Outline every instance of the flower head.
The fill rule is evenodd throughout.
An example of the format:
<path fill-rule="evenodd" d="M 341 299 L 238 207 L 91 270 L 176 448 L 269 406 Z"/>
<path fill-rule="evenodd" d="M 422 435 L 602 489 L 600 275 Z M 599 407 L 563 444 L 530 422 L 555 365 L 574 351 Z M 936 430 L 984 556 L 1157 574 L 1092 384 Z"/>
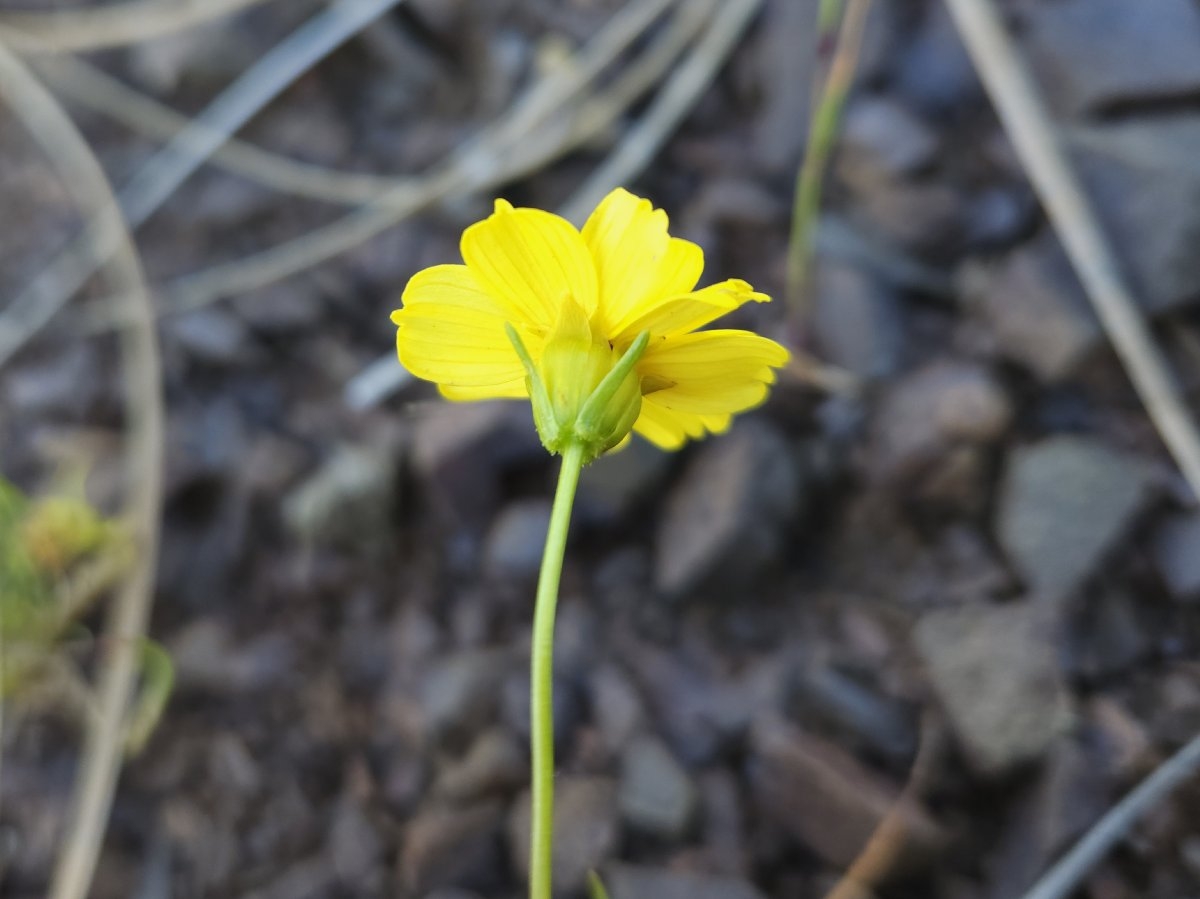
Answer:
<path fill-rule="evenodd" d="M 788 353 L 780 344 L 745 330 L 698 330 L 745 303 L 770 300 L 742 280 L 728 280 L 696 291 L 703 266 L 703 252 L 696 244 L 668 235 L 666 213 L 620 188 L 603 200 L 580 231 L 557 215 L 496 200 L 494 214 L 465 230 L 460 244 L 465 265 L 437 265 L 414 274 L 402 295 L 402 308 L 393 313 L 400 361 L 416 376 L 437 383 L 442 394 L 453 401 L 530 396 L 542 441 L 555 453 L 571 440 L 587 442 L 594 456 L 624 439 L 632 429 L 663 449 L 678 449 L 688 440 L 727 430 L 733 415 L 762 403 Z"/>

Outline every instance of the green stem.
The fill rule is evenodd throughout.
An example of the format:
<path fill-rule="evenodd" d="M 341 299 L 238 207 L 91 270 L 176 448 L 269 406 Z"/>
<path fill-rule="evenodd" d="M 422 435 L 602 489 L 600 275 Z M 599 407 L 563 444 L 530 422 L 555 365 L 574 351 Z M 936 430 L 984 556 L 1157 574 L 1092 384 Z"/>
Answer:
<path fill-rule="evenodd" d="M 565 448 L 547 535 L 536 595 L 531 658 L 531 732 L 532 754 L 530 872 L 530 899 L 551 899 L 554 777 L 553 714 L 553 644 L 556 604 L 571 513 L 586 449 L 579 442 L 572 442 Z"/>
<path fill-rule="evenodd" d="M 823 0 L 819 12 L 819 25 L 822 42 L 828 41 L 836 29 L 836 38 L 827 74 L 819 92 L 803 161 L 797 175 L 787 256 L 786 293 L 794 319 L 803 325 L 809 314 L 806 294 L 814 232 L 820 207 L 822 185 L 832 150 L 838 136 L 842 113 L 854 81 L 870 0 L 849 0 L 843 17 L 841 0 Z"/>

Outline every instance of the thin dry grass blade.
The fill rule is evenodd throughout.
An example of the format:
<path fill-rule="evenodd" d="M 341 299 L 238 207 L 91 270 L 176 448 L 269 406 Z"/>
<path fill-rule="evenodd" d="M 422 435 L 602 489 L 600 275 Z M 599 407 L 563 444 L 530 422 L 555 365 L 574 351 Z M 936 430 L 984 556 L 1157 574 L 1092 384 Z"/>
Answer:
<path fill-rule="evenodd" d="M 1144 814 L 1164 800 L 1171 792 L 1200 771 L 1200 736 L 1196 736 L 1156 770 L 1099 820 L 1079 842 L 1048 871 L 1025 895 L 1022 899 L 1065 899 L 1073 894 L 1087 875 Z"/>
<path fill-rule="evenodd" d="M 46 12 L 16 11 L 0 12 L 0 38 L 17 50 L 28 53 L 96 50 L 132 44 L 170 34 L 232 14 L 262 3 L 267 0 L 132 0 L 124 3 L 100 8 Z"/>

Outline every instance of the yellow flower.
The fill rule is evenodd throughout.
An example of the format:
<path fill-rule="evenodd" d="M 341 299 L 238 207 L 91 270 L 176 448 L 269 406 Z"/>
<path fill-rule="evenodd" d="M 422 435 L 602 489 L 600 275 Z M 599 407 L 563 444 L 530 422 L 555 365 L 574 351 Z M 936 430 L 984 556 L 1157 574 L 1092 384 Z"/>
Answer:
<path fill-rule="evenodd" d="M 531 396 L 543 441 L 553 450 L 539 414 L 539 391 L 550 400 L 543 412 L 569 431 L 577 415 L 603 450 L 623 439 L 631 429 L 663 449 L 678 449 L 688 440 L 727 430 L 733 415 L 764 402 L 776 369 L 786 364 L 789 353 L 774 341 L 743 330 L 697 330 L 749 301 L 770 301 L 742 280 L 729 280 L 695 291 L 703 266 L 703 252 L 696 244 L 668 235 L 666 213 L 620 188 L 603 200 L 580 231 L 557 215 L 496 200 L 494 214 L 464 231 L 460 245 L 465 265 L 437 265 L 414 274 L 402 296 L 403 308 L 393 313 L 399 359 L 415 376 L 437 383 L 441 393 L 452 401 Z M 583 413 L 587 400 L 616 368 L 605 389 L 606 414 Z M 624 357 L 629 374 L 619 368 Z"/>

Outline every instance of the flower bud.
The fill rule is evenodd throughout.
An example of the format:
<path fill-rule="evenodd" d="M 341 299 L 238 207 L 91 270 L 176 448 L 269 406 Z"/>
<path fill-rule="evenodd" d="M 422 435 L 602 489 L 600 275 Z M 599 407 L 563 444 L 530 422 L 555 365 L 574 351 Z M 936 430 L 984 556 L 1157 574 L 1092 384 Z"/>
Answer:
<path fill-rule="evenodd" d="M 642 409 L 640 379 L 634 367 L 646 344 L 646 338 L 641 338 L 623 354 L 605 340 L 595 336 L 585 313 L 574 300 L 567 298 L 563 303 L 557 324 L 546 340 L 537 364 L 529 358 L 517 336 L 513 344 L 526 363 L 528 387 L 532 401 L 534 419 L 543 445 L 553 453 L 561 453 L 568 445 L 577 444 L 584 448 L 584 462 L 591 461 L 618 444 L 629 435 Z"/>

